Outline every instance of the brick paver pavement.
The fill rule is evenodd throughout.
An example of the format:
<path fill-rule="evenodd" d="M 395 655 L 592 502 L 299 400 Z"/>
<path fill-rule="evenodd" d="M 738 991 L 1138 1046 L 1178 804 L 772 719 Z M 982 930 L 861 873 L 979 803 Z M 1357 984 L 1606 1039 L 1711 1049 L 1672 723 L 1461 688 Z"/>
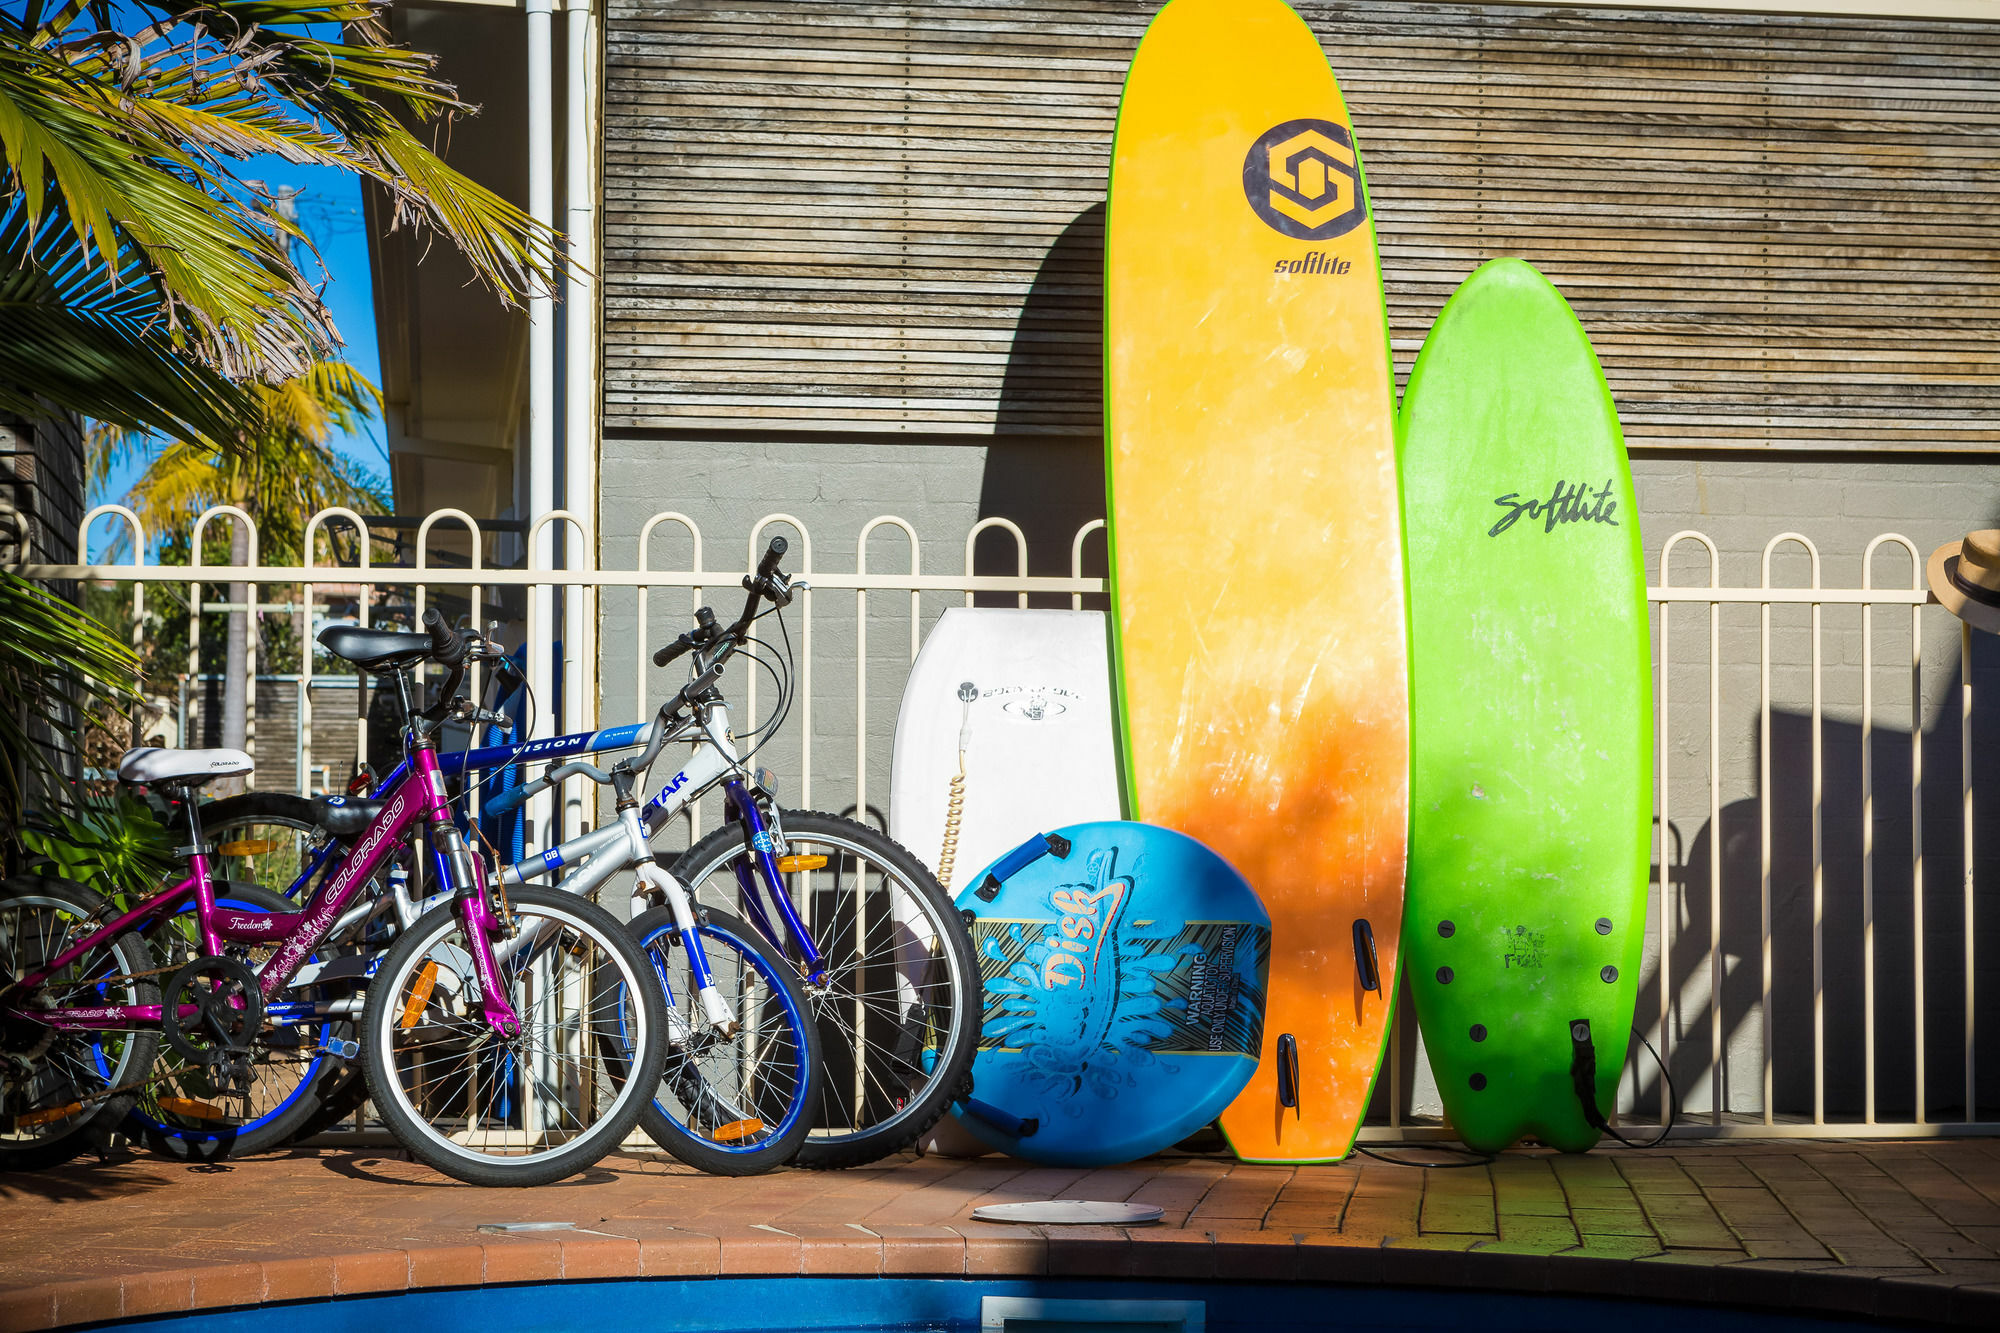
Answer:
<path fill-rule="evenodd" d="M 386 1149 L 322 1149 L 204 1169 L 143 1157 L 81 1162 L 38 1176 L 0 1176 L 0 1333 L 154 1314 L 422 1288 L 666 1275 L 1090 1276 L 1202 1280 L 1212 1277 L 1570 1292 L 1870 1316 L 1905 1322 L 2000 1327 L 2000 1141 L 1681 1144 L 1648 1152 L 1608 1149 L 1577 1157 L 1519 1149 L 1484 1167 L 1425 1171 L 1357 1157 L 1344 1164 L 1293 1169 L 1187 1155 L 1086 1172 L 1008 1162 L 905 1158 L 842 1174 L 786 1171 L 744 1180 L 709 1178 L 655 1158 L 615 1157 L 578 1180 L 529 1191 L 460 1187 Z M 983 1204 L 1057 1197 L 1143 1201 L 1166 1210 L 1159 1226 L 1042 1228 L 977 1223 L 970 1213 Z M 572 1222 L 574 1231 L 482 1234 L 482 1222 Z"/>

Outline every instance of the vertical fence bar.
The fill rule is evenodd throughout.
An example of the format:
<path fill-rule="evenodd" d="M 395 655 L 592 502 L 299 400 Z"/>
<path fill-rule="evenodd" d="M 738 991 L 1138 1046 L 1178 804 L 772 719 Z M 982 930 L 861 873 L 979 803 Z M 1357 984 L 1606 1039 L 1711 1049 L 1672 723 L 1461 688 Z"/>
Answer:
<path fill-rule="evenodd" d="M 1914 981 L 1914 1118 L 1917 1124 L 1927 1123 L 1924 904 L 1925 897 L 1922 804 L 1923 760 L 1922 605 L 1911 606 L 1911 760 L 1913 977 Z"/>
<path fill-rule="evenodd" d="M 190 540 L 190 616 L 189 675 L 198 679 L 198 651 L 201 624 L 205 609 L 201 593 L 203 582 L 198 575 L 204 564 L 202 541 L 206 525 L 217 516 L 229 516 L 242 525 L 246 534 L 247 566 L 254 569 L 259 559 L 259 535 L 255 524 L 245 510 L 233 505 L 219 505 L 205 510 L 195 519 Z M 246 656 L 246 667 L 250 676 L 245 693 L 245 747 L 254 746 L 254 734 L 248 726 L 255 710 L 255 650 L 252 644 Z M 257 583 L 243 585 L 252 590 L 247 596 L 246 617 L 258 601 Z M 232 605 L 225 593 L 224 614 L 230 614 Z M 225 661 L 224 698 L 227 689 Z M 246 636 L 254 627 L 246 626 Z"/>
<path fill-rule="evenodd" d="M 1675 912 L 1672 865 L 1673 853 L 1670 817 L 1670 754 L 1671 602 L 1659 603 L 1659 653 L 1656 665 L 1656 758 L 1657 770 L 1654 817 L 1660 870 L 1658 923 L 1659 1057 L 1664 1067 L 1669 1060 L 1668 1035 L 1671 1018 L 1671 945 L 1670 918 Z M 1670 1121 L 1670 1108 L 1663 1081 L 1660 1091 L 1662 1125 Z M 1668 581 L 1663 549 L 1660 576 L 1663 585 Z"/>
<path fill-rule="evenodd" d="M 648 669 L 653 648 L 649 623 L 650 587 L 642 581 L 636 589 L 635 699 L 634 720 L 646 719 L 655 710 L 649 690 Z M 689 535 L 692 545 L 692 561 L 689 573 L 698 580 L 704 571 L 701 531 L 692 519 L 677 512 L 662 512 L 651 516 L 642 526 L 637 539 L 637 570 L 642 574 L 650 571 L 650 539 L 656 527 L 664 522 L 678 522 Z M 686 823 L 689 846 L 698 838 L 702 820 L 704 798 L 698 798 L 688 806 L 682 817 Z M 701 605 L 703 589 L 698 582 L 690 588 L 689 616 Z"/>
<path fill-rule="evenodd" d="M 98 517 L 109 514 L 119 516 L 125 521 L 132 545 L 130 564 L 137 570 L 146 569 L 147 551 L 143 525 L 131 508 L 116 504 L 102 504 L 89 509 L 79 521 L 76 532 L 76 551 L 78 560 L 88 564 L 88 531 Z M 130 644 L 136 656 L 142 648 L 145 638 L 145 615 L 144 592 L 146 581 L 141 576 L 131 579 L 133 624 L 130 635 Z M 130 718 L 131 730 L 130 744 L 136 747 L 143 743 L 140 720 L 145 706 L 140 702 Z M 16 513 L 21 529 L 17 549 L 25 552 L 30 550 L 31 536 L 24 516 Z"/>
<path fill-rule="evenodd" d="M 857 818 L 865 824 L 868 820 L 866 796 L 867 746 L 867 589 L 856 588 L 856 651 L 857 709 L 856 790 Z M 880 516 L 866 523 L 857 539 L 856 570 L 858 578 L 867 575 L 867 543 L 872 532 L 879 526 L 896 526 L 904 532 L 910 543 L 912 577 L 920 574 L 918 537 L 914 529 L 907 521 L 895 516 Z M 917 647 L 915 626 L 920 616 L 920 593 L 913 587 L 911 591 L 912 643 L 912 661 Z"/>
<path fill-rule="evenodd" d="M 1878 1083 L 1876 1013 L 1876 915 L 1875 892 L 1876 849 L 1873 768 L 1873 722 L 1874 718 L 1872 602 L 1862 603 L 1863 650 L 1862 655 L 1863 689 L 1861 744 L 1861 773 L 1863 854 L 1862 871 L 1864 1017 L 1864 1124 L 1877 1123 Z M 1871 541 L 1863 553 L 1863 591 L 1873 591 L 1873 558 L 1884 543 L 1899 543 L 1911 558 L 1913 591 L 1922 591 L 1924 561 L 1912 542 L 1898 534 L 1882 534 Z M 1921 743 L 1920 711 L 1911 735 L 1913 762 Z M 1921 705 L 1920 680 L 1916 698 Z M 1913 617 L 1921 609 L 1913 606 Z"/>
<path fill-rule="evenodd" d="M 1863 1123 L 1871 1125 L 1876 1122 L 1875 941 L 1875 819 L 1873 783 L 1873 721 L 1874 711 L 1872 638 L 1873 632 L 1872 605 L 1862 604 L 1862 694 L 1860 748 L 1862 824 L 1862 867 L 1863 1045 L 1864 1062 Z M 1863 588 L 1872 587 L 1872 554 L 1882 539 L 1878 537 L 1864 555 Z"/>
<path fill-rule="evenodd" d="M 1971 731 L 1973 700 L 1972 661 L 1972 632 L 1969 623 L 1961 621 L 1961 757 L 1963 852 L 1963 922 L 1965 1122 L 1975 1121 L 1977 1096 L 1975 1047 L 1976 1025 L 1975 994 L 1975 887 L 1973 815 L 1974 802 Z"/>
<path fill-rule="evenodd" d="M 974 554 L 978 535 L 990 528 L 1000 528 L 1012 534 L 1016 549 L 1017 576 L 1025 580 L 1028 573 L 1028 561 L 1026 539 L 1021 527 L 1009 520 L 999 517 L 989 517 L 978 522 L 969 532 L 966 540 L 964 573 L 969 580 L 975 574 Z M 968 588 L 965 597 L 965 605 L 971 608 L 975 603 L 975 594 Z M 1028 595 L 1024 590 L 1018 597 L 1018 606 L 1025 609 L 1028 605 Z M 1081 534 L 1073 545 L 1073 557 L 1078 550 Z"/>
<path fill-rule="evenodd" d="M 1760 1022 L 1762 1033 L 1762 1108 L 1765 1125 L 1773 1124 L 1773 977 L 1771 883 L 1771 762 L 1770 717 L 1771 602 L 1760 602 L 1760 761 L 1759 800 L 1760 833 L 1761 981 Z"/>
<path fill-rule="evenodd" d="M 1764 1065 L 1764 1120 L 1773 1125 L 1774 982 L 1771 893 L 1772 853 L 1771 830 L 1772 787 L 1770 722 L 1771 706 L 1771 599 L 1761 600 L 1760 781 L 1760 887 L 1762 920 Z M 1823 893 L 1821 842 L 1822 775 L 1820 600 L 1811 599 L 1811 652 L 1812 746 L 1811 806 L 1813 880 L 1814 1124 L 1823 1123 L 1823 972 L 1821 936 Z M 1812 592 L 1821 591 L 1821 561 L 1816 546 L 1804 535 L 1788 531 L 1770 539 L 1763 552 L 1761 590 L 1771 591 L 1771 558 L 1781 543 L 1794 542 L 1805 548 L 1810 560 Z"/>
<path fill-rule="evenodd" d="M 1720 1127 L 1727 1108 L 1727 1063 L 1725 1054 L 1723 1002 L 1726 979 L 1726 962 L 1722 940 L 1721 736 L 1720 723 L 1721 602 L 1711 600 L 1709 659 L 1710 772 L 1709 777 L 1710 813 L 1710 923 L 1712 1104 L 1710 1121 Z M 1711 543 L 1711 587 L 1719 587 L 1719 556 Z"/>
<path fill-rule="evenodd" d="M 810 808 L 810 771 L 812 723 L 810 590 L 803 597 L 803 637 L 806 660 L 800 692 L 803 696 L 800 808 Z M 801 520 L 787 513 L 773 513 L 763 517 L 751 529 L 747 548 L 748 554 L 746 572 L 754 571 L 762 553 L 760 546 L 765 528 L 772 523 L 788 524 L 798 533 L 802 552 L 802 561 L 796 577 L 806 578 L 812 570 L 812 541 L 809 530 Z M 746 677 L 745 718 L 754 720 L 757 694 L 757 673 L 751 672 Z M 857 818 L 866 823 L 866 810 L 861 793 L 857 791 Z M 865 726 L 858 726 L 858 734 L 865 734 Z M 857 657 L 857 679 L 862 673 Z"/>
<path fill-rule="evenodd" d="M 1825 976 L 1824 961 L 1823 756 L 1822 607 L 1816 600 L 1811 606 L 1811 666 L 1812 754 L 1811 798 L 1814 1073 L 1814 1124 L 1825 1123 Z M 1819 580 L 1815 552 L 1814 587 L 1818 588 Z"/>
<path fill-rule="evenodd" d="M 1720 602 L 1711 600 L 1709 606 L 1709 838 L 1709 921 L 1711 1076 L 1710 1122 L 1720 1126 L 1726 1105 L 1724 1093 L 1725 1064 L 1722 1013 L 1725 972 L 1721 930 L 1720 745 L 1719 716 L 1720 690 Z M 1662 591 L 1671 588 L 1671 558 L 1676 546 L 1686 539 L 1700 544 L 1709 556 L 1709 589 L 1720 588 L 1719 552 L 1712 541 L 1702 533 L 1686 529 L 1671 536 L 1662 546 L 1659 569 Z M 1662 654 L 1660 689 L 1665 710 L 1670 668 L 1667 634 L 1668 614 L 1672 601 L 1661 601 Z M 1666 765 L 1662 763 L 1659 801 L 1663 868 L 1670 848 Z M 1664 721 L 1661 730 L 1663 755 L 1667 744 Z M 1663 1088 L 1663 1114 L 1668 1114 Z M 1663 956 L 1663 970 L 1669 961 Z"/>
<path fill-rule="evenodd" d="M 1082 579 L 1083 551 L 1085 540 L 1091 533 L 1106 529 L 1106 522 L 1102 519 L 1090 521 L 1079 528 L 1073 539 L 1071 555 L 1071 577 Z M 1083 593 L 1072 593 L 1072 610 L 1081 610 Z"/>

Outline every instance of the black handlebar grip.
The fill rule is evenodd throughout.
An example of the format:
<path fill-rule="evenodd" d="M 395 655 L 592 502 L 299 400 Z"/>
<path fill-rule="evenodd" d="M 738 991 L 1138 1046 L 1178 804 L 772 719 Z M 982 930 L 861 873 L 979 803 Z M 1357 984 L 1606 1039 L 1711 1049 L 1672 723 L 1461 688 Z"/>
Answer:
<path fill-rule="evenodd" d="M 655 667 L 664 667 L 688 651 L 692 645 L 684 635 L 655 652 L 652 659 Z"/>
<path fill-rule="evenodd" d="M 468 646 L 464 637 L 447 622 L 437 609 L 431 608 L 424 613 L 423 622 L 432 639 L 432 659 L 448 667 L 459 665 L 467 656 Z"/>
<path fill-rule="evenodd" d="M 788 542 L 781 536 L 774 536 L 758 566 L 756 576 L 760 580 L 768 577 L 777 569 L 782 558 L 788 549 Z"/>

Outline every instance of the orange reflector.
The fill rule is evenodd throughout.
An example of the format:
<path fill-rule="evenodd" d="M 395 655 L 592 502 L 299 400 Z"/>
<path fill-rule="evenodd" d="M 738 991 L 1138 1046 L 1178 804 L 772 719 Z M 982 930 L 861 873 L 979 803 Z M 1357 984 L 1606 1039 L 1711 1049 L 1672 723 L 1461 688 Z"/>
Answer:
<path fill-rule="evenodd" d="M 16 1128 L 27 1128 L 56 1122 L 67 1118 L 81 1111 L 82 1107 L 80 1103 L 71 1103 L 64 1106 L 23 1113 L 15 1118 Z"/>
<path fill-rule="evenodd" d="M 737 1142 L 763 1132 L 765 1128 L 765 1122 L 757 1118 L 750 1118 L 723 1125 L 713 1132 L 712 1139 L 719 1142 Z"/>
<path fill-rule="evenodd" d="M 420 1018 L 433 991 L 439 966 L 435 961 L 426 961 L 406 1000 L 400 1019 L 400 1027 L 406 1029 L 414 1027 Z"/>
<path fill-rule="evenodd" d="M 261 855 L 275 850 L 279 846 L 276 839 L 245 839 L 222 844 L 219 849 L 219 854 L 226 857 Z"/>
<path fill-rule="evenodd" d="M 780 873 L 788 873 L 821 869 L 828 865 L 829 857 L 825 855 L 787 855 L 777 859 L 777 865 Z"/>
<path fill-rule="evenodd" d="M 187 1098 L 163 1097 L 157 1103 L 161 1109 L 186 1119 L 205 1121 L 220 1120 L 226 1118 L 227 1112 L 221 1107 Z"/>

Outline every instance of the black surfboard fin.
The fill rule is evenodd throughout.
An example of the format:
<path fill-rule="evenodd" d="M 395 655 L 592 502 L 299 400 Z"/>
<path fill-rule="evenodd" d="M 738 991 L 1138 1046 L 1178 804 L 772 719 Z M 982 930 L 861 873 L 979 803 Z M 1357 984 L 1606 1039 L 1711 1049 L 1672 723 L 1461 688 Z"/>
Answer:
<path fill-rule="evenodd" d="M 1299 1062 L 1296 1037 L 1290 1033 L 1284 1033 L 1278 1037 L 1275 1050 L 1275 1058 L 1279 1101 L 1282 1106 L 1295 1111 L 1295 1118 L 1303 1118 L 1300 1111 Z"/>
<path fill-rule="evenodd" d="M 1366 918 L 1358 918 L 1352 924 L 1352 938 L 1356 966 L 1362 988 L 1367 991 L 1380 993 L 1381 989 L 1377 952 L 1371 924 Z"/>
<path fill-rule="evenodd" d="M 1006 1136 L 1014 1138 L 1025 1138 L 1033 1136 L 1039 1129 L 1039 1118 L 1020 1118 L 988 1103 L 968 1097 L 960 1104 L 964 1113 Z"/>
<path fill-rule="evenodd" d="M 1586 1122 L 1601 1132 L 1611 1132 L 1607 1119 L 1597 1105 L 1595 1089 L 1597 1060 L 1588 1019 L 1576 1019 L 1568 1024 L 1572 1047 L 1570 1069 L 1572 1084 Z"/>

